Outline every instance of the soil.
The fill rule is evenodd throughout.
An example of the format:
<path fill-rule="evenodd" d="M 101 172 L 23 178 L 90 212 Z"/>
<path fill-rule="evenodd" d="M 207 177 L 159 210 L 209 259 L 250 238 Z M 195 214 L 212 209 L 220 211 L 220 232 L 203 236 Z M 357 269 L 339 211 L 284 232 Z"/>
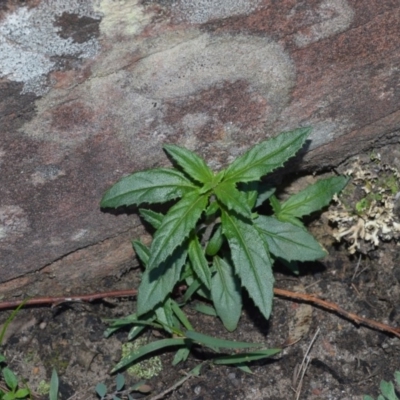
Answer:
<path fill-rule="evenodd" d="M 198 331 L 217 337 L 261 343 L 267 348 L 283 348 L 279 355 L 251 364 L 252 375 L 234 367 L 205 365 L 200 376 L 192 377 L 163 398 L 174 400 L 182 399 L 197 400 L 221 399 L 278 400 L 361 399 L 367 394 L 377 398 L 380 380 L 393 380 L 393 373 L 399 369 L 400 338 L 361 326 L 326 310 L 276 297 L 271 319 L 266 322 L 248 299 L 237 331 L 227 334 L 220 322 L 215 318 L 187 310 L 190 320 Z M 107 299 L 93 303 L 64 303 L 52 308 L 43 307 L 21 310 L 8 328 L 6 340 L 2 351 L 6 356 L 10 367 L 35 391 L 43 380 L 49 382 L 53 367 L 60 376 L 60 400 L 96 400 L 95 388 L 97 383 L 103 382 L 112 390 L 115 380 L 108 372 L 120 360 L 122 343 L 126 342 L 127 331 L 120 331 L 106 339 L 103 334 L 107 326 L 103 319 L 123 317 L 135 311 L 135 300 L 129 299 Z M 278 265 L 275 269 L 276 287 L 315 294 L 359 315 L 395 326 L 400 326 L 400 260 L 399 247 L 393 242 L 384 243 L 366 255 L 349 255 L 345 246 L 334 243 L 323 217 L 313 221 L 310 228 L 330 253 L 322 262 L 301 264 L 300 276 L 294 276 Z M 199 348 L 184 363 L 171 367 L 173 353 L 160 353 L 163 368 L 159 375 L 147 380 L 151 393 L 134 393 L 131 397 L 149 399 L 170 388 L 206 356 Z M 106 291 L 138 287 L 139 270 L 132 270 L 122 277 L 109 277 L 97 291 Z M 129 385 L 141 380 L 125 371 L 124 376 Z M 143 336 L 150 341 L 161 338 L 156 331 Z M 1 312 L 0 323 L 5 321 L 11 312 Z M 307 369 L 301 371 L 301 365 L 305 360 Z"/>

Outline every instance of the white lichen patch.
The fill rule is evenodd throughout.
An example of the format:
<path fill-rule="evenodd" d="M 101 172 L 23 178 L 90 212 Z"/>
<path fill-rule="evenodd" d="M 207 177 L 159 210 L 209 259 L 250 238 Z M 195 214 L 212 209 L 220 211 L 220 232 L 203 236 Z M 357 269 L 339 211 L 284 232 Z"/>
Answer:
<path fill-rule="evenodd" d="M 362 162 L 358 157 L 345 173 L 352 178 L 348 186 L 336 201 L 336 206 L 327 213 L 328 218 L 337 226 L 334 236 L 337 241 L 345 240 L 349 245 L 348 249 L 351 254 L 358 252 L 366 253 L 378 246 L 383 241 L 400 240 L 400 232 L 399 202 L 400 198 L 400 174 L 398 168 L 382 163 L 379 154 L 373 154 L 368 162 Z M 354 194 L 357 190 L 360 194 L 354 203 Z"/>
<path fill-rule="evenodd" d="M 20 7 L 14 12 L 9 14 L 0 24 L 0 77 L 4 77 L 10 80 L 24 83 L 23 93 L 33 92 L 38 95 L 42 95 L 47 91 L 46 82 L 46 75 L 56 67 L 55 56 L 75 56 L 83 59 L 92 57 L 98 53 L 100 46 L 96 38 L 92 38 L 82 43 L 76 43 L 70 38 L 62 38 L 59 34 L 61 28 L 56 26 L 56 20 L 64 13 L 74 14 L 99 19 L 99 15 L 94 12 L 91 2 L 82 2 L 74 0 L 53 0 L 49 2 L 41 2 L 36 8 Z"/>
<path fill-rule="evenodd" d="M 311 23 L 309 28 L 304 32 L 300 32 L 295 35 L 295 42 L 298 47 L 304 47 L 310 44 L 344 31 L 350 26 L 354 18 L 354 11 L 347 0 L 324 0 L 319 4 L 317 9 L 308 13 L 308 19 Z"/>
<path fill-rule="evenodd" d="M 177 12 L 184 19 L 189 22 L 195 24 L 200 24 L 205 23 L 211 20 L 228 18 L 229 17 L 241 15 L 246 15 L 256 10 L 262 0 L 183 0 L 179 0 L 174 6 L 173 11 Z"/>
<path fill-rule="evenodd" d="M 146 359 L 142 361 L 136 363 L 132 366 L 127 369 L 128 373 L 133 376 L 140 379 L 149 379 L 153 377 L 158 375 L 162 370 L 162 364 L 160 356 L 155 356 Z M 132 342 L 127 342 L 122 345 L 122 358 L 126 357 L 133 353 L 137 352 L 141 347 L 147 344 L 147 340 L 143 338 L 139 338 Z"/>
<path fill-rule="evenodd" d="M 21 207 L 15 205 L 6 206 L 0 207 L 0 242 L 15 242 L 19 238 L 23 236 L 29 229 L 29 224 L 28 219 L 25 212 Z"/>

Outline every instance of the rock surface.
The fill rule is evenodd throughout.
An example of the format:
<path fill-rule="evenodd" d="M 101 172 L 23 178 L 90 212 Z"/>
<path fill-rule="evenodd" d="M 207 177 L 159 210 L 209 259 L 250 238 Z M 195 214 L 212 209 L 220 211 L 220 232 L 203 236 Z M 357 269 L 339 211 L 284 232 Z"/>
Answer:
<path fill-rule="evenodd" d="M 133 263 L 128 237 L 143 234 L 136 216 L 100 211 L 99 201 L 105 190 L 120 177 L 136 170 L 169 164 L 162 150 L 162 143 L 176 143 L 201 153 L 213 168 L 219 168 L 259 140 L 299 126 L 313 126 L 312 140 L 301 164 L 302 169 L 326 169 L 363 150 L 400 141 L 400 4 L 395 0 L 222 0 L 129 0 L 124 2 L 60 0 L 19 2 L 7 0 L 0 7 L 0 183 L 2 190 L 0 207 L 0 293 L 34 284 L 57 291 L 82 285 L 108 273 L 115 273 Z M 50 276 L 54 278 L 46 284 L 39 283 Z"/>

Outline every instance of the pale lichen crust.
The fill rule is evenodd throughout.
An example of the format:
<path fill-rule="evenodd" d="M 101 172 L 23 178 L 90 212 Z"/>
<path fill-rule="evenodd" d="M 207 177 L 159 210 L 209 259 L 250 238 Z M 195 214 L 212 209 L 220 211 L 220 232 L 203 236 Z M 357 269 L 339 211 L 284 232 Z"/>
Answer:
<path fill-rule="evenodd" d="M 348 245 L 348 250 L 352 255 L 356 252 L 366 254 L 377 247 L 381 242 L 393 240 L 399 241 L 400 237 L 400 171 L 393 166 L 383 163 L 379 153 L 372 153 L 368 160 L 357 157 L 344 173 L 352 178 L 349 184 L 339 197 L 335 196 L 336 204 L 328 211 L 327 216 L 336 228 L 333 235 L 337 241 L 345 241 Z"/>

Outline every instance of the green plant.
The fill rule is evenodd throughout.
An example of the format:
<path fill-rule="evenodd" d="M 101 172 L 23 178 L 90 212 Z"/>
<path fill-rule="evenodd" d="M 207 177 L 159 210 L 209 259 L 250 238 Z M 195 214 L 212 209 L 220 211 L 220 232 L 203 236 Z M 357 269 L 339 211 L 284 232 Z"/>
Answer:
<path fill-rule="evenodd" d="M 377 400 L 399 400 L 395 392 L 395 388 L 392 382 L 389 382 L 382 380 L 380 384 L 380 389 L 381 393 L 378 397 Z M 400 371 L 396 371 L 394 374 L 396 384 L 400 387 Z M 364 396 L 363 400 L 374 400 L 371 396 L 365 395 L 367 396 Z"/>
<path fill-rule="evenodd" d="M 138 172 L 123 178 L 106 192 L 100 206 L 114 208 L 133 205 L 163 203 L 180 198 L 165 215 L 150 209 L 139 209 L 140 216 L 156 229 L 150 249 L 139 241 L 133 241 L 133 247 L 145 267 L 137 298 L 137 312 L 126 319 L 112 321 L 106 335 L 128 324 L 134 324 L 128 339 L 134 339 L 147 326 L 163 329 L 174 337 L 146 345 L 141 350 L 123 359 L 113 370 L 119 369 L 153 351 L 172 346 L 179 348 L 173 364 L 186 359 L 192 346 L 197 343 L 215 349 L 232 348 L 240 344 L 241 348 L 262 346 L 248 343 L 239 343 L 214 339 L 195 331 L 181 308 L 196 294 L 214 305 L 199 308 L 219 317 L 227 330 L 232 331 L 237 327 L 242 307 L 242 288 L 246 289 L 250 297 L 266 319 L 270 317 L 273 297 L 273 282 L 272 266 L 275 259 L 283 259 L 294 269 L 294 261 L 315 260 L 324 257 L 326 253 L 319 243 L 305 229 L 300 218 L 320 209 L 328 204 L 334 194 L 340 192 L 347 183 L 347 177 L 333 177 L 319 181 L 281 203 L 274 194 L 275 188 L 259 181 L 262 177 L 281 166 L 301 148 L 310 133 L 311 128 L 301 128 L 259 143 L 237 159 L 224 170 L 214 173 L 202 158 L 186 149 L 173 145 L 165 145 L 164 149 L 172 159 L 175 168 L 161 168 Z M 245 362 L 276 354 L 277 348 L 242 354 L 237 354 L 216 362 L 233 363 L 243 368 Z M 185 294 L 179 303 L 173 299 L 172 293 L 177 284 L 187 287 Z M 272 215 L 260 215 L 260 207 L 268 199 L 272 209 Z"/>
<path fill-rule="evenodd" d="M 124 398 L 128 398 L 129 400 L 133 400 L 133 397 L 130 395 L 134 392 L 148 393 L 149 387 L 142 382 L 138 382 L 138 383 L 131 387 L 125 388 L 126 385 L 124 376 L 121 374 L 117 374 L 115 378 L 115 390 L 109 392 L 106 385 L 103 383 L 98 383 L 95 389 L 96 393 L 100 398 L 102 400 L 119 400 L 123 397 Z"/>
<path fill-rule="evenodd" d="M 5 356 L 0 352 L 0 369 L 1 377 L 5 385 L 0 384 L 0 400 L 4 400 L 25 399 L 31 397 L 31 392 L 28 387 L 22 388 L 19 387 L 19 379 L 15 374 L 7 365 Z M 15 317 L 21 308 L 23 307 L 27 300 L 25 300 L 13 311 L 4 324 L 2 329 L 0 333 L 0 346 L 2 345 L 3 339 L 8 326 Z"/>

